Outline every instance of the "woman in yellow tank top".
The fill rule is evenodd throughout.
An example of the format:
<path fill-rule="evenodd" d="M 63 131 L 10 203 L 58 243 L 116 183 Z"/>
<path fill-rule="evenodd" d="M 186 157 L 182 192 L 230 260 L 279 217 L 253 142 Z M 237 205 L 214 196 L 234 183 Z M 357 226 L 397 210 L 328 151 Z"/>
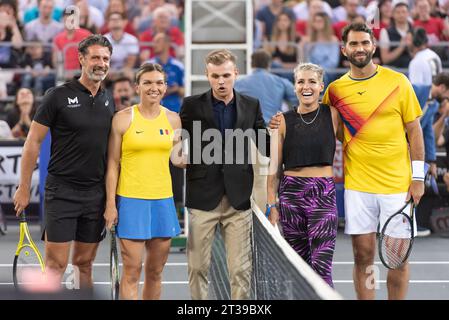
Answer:
<path fill-rule="evenodd" d="M 121 255 L 123 262 L 123 269 L 119 296 L 123 299 L 137 299 L 144 248 L 146 252 L 145 265 L 145 278 L 142 299 L 159 299 L 161 292 L 161 275 L 169 253 L 171 238 L 179 234 L 180 229 L 173 198 L 169 165 L 169 160 L 174 144 L 180 143 L 181 122 L 178 114 L 159 105 L 167 89 L 166 76 L 161 66 L 157 64 L 147 63 L 140 67 L 136 75 L 136 90 L 140 97 L 140 103 L 117 113 L 113 119 L 109 143 L 106 182 L 107 199 L 105 214 L 106 226 L 110 229 L 113 224 L 117 224 L 117 235 L 120 240 Z"/>

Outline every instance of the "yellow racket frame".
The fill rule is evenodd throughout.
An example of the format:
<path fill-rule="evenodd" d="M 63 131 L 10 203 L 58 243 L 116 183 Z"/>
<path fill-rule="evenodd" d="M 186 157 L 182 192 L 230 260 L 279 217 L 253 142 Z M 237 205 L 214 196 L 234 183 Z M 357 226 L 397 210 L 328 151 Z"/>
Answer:
<path fill-rule="evenodd" d="M 22 249 L 28 247 L 34 250 L 36 253 L 42 272 L 45 273 L 45 264 L 41 254 L 31 237 L 27 223 L 25 214 L 23 211 L 20 215 L 20 219 L 19 228 L 20 232 L 19 236 L 19 240 L 15 254 L 15 257 L 18 257 L 19 254 Z M 24 243 L 25 239 L 25 237 L 28 242 L 29 243 Z"/>

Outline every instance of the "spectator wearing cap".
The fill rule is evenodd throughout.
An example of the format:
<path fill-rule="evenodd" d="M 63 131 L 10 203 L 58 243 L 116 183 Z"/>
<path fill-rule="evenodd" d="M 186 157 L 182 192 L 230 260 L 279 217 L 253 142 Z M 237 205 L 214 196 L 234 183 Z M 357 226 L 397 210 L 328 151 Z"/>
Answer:
<path fill-rule="evenodd" d="M 25 41 L 40 41 L 46 46 L 45 51 L 51 51 L 51 47 L 54 37 L 60 32 L 64 29 L 64 26 L 60 23 L 52 19 L 52 14 L 54 6 L 54 0 L 39 0 L 39 17 L 25 25 Z"/>
<path fill-rule="evenodd" d="M 171 39 L 170 56 L 174 57 L 178 57 L 183 56 L 184 48 L 184 38 L 183 34 L 179 28 L 171 25 L 170 20 L 170 13 L 167 9 L 163 7 L 158 7 L 153 13 L 153 19 L 151 27 L 146 31 L 142 33 L 139 39 L 142 44 L 141 49 L 140 60 L 145 61 L 155 56 L 154 51 L 151 45 L 149 45 L 153 40 L 154 36 L 158 33 L 162 32 L 168 35 Z"/>
<path fill-rule="evenodd" d="M 381 60 L 383 64 L 399 68 L 407 68 L 411 60 L 411 55 L 409 51 L 412 36 L 411 35 L 413 28 L 409 21 L 410 15 L 409 7 L 407 2 L 403 0 L 393 1 L 393 17 L 392 22 L 389 28 L 381 30 L 379 42 Z"/>
<path fill-rule="evenodd" d="M 111 12 L 107 18 L 108 22 L 108 27 L 110 31 L 105 36 L 111 43 L 113 47 L 113 52 L 110 63 L 112 71 L 119 71 L 125 68 L 125 72 L 132 72 L 132 70 L 136 64 L 139 51 L 138 39 L 132 35 L 125 32 L 126 21 L 127 22 L 125 13 L 115 12 Z"/>
<path fill-rule="evenodd" d="M 80 66 L 78 56 L 78 44 L 92 33 L 88 30 L 80 27 L 76 25 L 75 17 L 75 13 L 67 8 L 63 14 L 64 30 L 56 35 L 53 42 L 53 65 L 58 67 L 59 61 L 63 61 L 64 70 L 69 71 L 80 70 Z M 72 74 L 68 75 L 70 79 Z"/>

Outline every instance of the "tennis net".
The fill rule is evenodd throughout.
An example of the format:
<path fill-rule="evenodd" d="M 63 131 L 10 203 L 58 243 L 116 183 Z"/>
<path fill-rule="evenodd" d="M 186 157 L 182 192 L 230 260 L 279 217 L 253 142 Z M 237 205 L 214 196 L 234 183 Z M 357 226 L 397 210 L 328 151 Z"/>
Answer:
<path fill-rule="evenodd" d="M 329 286 L 311 268 L 290 246 L 276 229 L 270 223 L 257 206 L 253 204 L 252 234 L 251 239 L 252 263 L 247 265 L 252 266 L 251 292 L 251 299 L 256 300 L 337 300 L 342 298 L 336 291 Z M 212 249 L 212 255 L 209 276 L 209 299 L 229 300 L 231 295 L 226 258 L 225 246 L 221 233 L 220 227 L 217 227 L 215 238 Z"/>

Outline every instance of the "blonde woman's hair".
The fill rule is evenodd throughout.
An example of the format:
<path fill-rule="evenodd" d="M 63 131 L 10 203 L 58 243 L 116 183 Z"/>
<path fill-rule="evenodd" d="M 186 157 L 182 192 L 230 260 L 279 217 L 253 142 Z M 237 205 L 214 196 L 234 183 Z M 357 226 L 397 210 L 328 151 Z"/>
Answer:
<path fill-rule="evenodd" d="M 217 66 L 222 64 L 226 62 L 226 61 L 230 61 L 235 65 L 236 65 L 237 59 L 235 55 L 230 51 L 226 49 L 220 49 L 209 52 L 206 57 L 205 60 L 206 65 L 210 63 Z"/>
<path fill-rule="evenodd" d="M 294 77 L 296 82 L 297 77 L 300 72 L 307 71 L 311 71 L 316 73 L 320 82 L 323 82 L 324 78 L 324 72 L 323 68 L 318 65 L 311 63 L 301 63 L 297 65 L 294 70 Z"/>

